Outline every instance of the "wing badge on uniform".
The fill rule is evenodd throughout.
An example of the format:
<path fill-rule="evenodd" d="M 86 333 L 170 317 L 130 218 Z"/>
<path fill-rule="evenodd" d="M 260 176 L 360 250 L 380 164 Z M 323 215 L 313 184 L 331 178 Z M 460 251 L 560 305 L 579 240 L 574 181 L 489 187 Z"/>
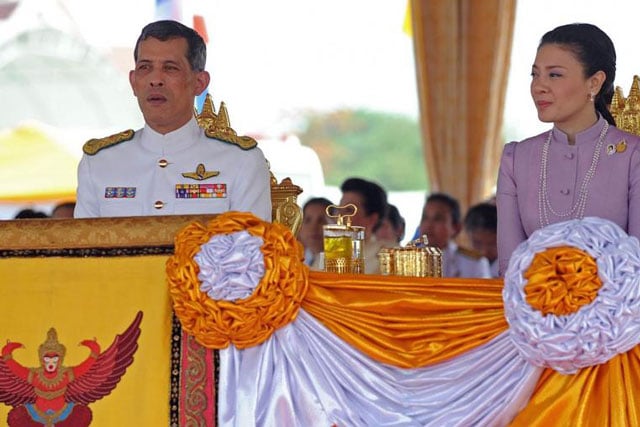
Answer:
<path fill-rule="evenodd" d="M 137 340 L 141 332 L 140 325 L 144 313 L 138 312 L 130 326 L 121 334 L 116 336 L 113 342 L 105 351 L 101 352 L 99 343 L 94 339 L 83 340 L 80 344 L 87 347 L 90 352 L 89 356 L 77 366 L 68 367 L 63 364 L 67 348 L 58 341 L 57 333 L 54 328 L 49 328 L 46 341 L 39 346 L 38 351 L 40 366 L 36 368 L 28 368 L 13 359 L 13 353 L 16 349 L 25 347 L 20 343 L 9 341 L 2 347 L 0 361 L 0 402 L 13 407 L 7 415 L 7 425 L 13 427 L 32 425 L 53 426 L 64 420 L 66 425 L 87 426 L 91 423 L 92 413 L 88 405 L 110 394 L 134 360 L 134 355 L 138 348 Z"/>
<path fill-rule="evenodd" d="M 181 175 L 186 178 L 190 178 L 196 180 L 204 180 L 213 177 L 217 176 L 221 173 L 218 171 L 206 171 L 205 165 L 201 163 L 197 165 L 195 172 L 185 172 Z"/>

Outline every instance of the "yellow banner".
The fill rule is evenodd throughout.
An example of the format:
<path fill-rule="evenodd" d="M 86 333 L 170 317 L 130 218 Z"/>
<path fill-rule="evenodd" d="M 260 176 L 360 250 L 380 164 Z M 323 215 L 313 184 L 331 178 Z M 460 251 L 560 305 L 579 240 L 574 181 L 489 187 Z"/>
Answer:
<path fill-rule="evenodd" d="M 92 413 L 91 427 L 123 425 L 152 426 L 169 426 L 170 413 L 169 406 L 171 359 L 171 311 L 169 295 L 165 281 L 165 263 L 168 256 L 148 256 L 104 257 L 68 257 L 0 258 L 0 347 L 6 346 L 7 341 L 22 343 L 24 347 L 12 351 L 12 360 L 24 367 L 38 369 L 41 365 L 38 354 L 39 346 L 45 342 L 49 328 L 56 328 L 58 341 L 67 348 L 62 365 L 69 368 L 78 367 L 90 357 L 90 348 L 78 344 L 84 340 L 97 340 L 103 355 L 119 336 L 133 323 L 138 312 L 142 312 L 137 348 L 133 354 L 133 360 L 111 392 L 88 406 Z M 4 424 L 11 407 L 0 402 L 0 424 Z M 110 368 L 117 375 L 117 366 Z M 10 375 L 5 368 L 2 375 Z M 102 363 L 99 356 L 95 364 Z"/>

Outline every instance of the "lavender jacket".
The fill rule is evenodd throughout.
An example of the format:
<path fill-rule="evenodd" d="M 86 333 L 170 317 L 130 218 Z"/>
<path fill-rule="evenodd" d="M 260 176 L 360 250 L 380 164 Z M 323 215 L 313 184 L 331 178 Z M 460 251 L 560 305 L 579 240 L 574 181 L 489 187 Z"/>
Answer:
<path fill-rule="evenodd" d="M 505 145 L 502 154 L 497 185 L 498 231 L 498 253 L 501 276 L 505 272 L 511 255 L 515 248 L 541 226 L 539 201 L 542 149 L 549 132 L 518 142 L 511 142 Z M 588 195 L 584 216 L 596 216 L 613 221 L 629 234 L 640 238 L 640 137 L 610 126 L 607 132 L 595 173 L 588 187 Z M 601 117 L 594 126 L 576 135 L 576 143 L 569 146 L 567 136 L 554 126 L 549 150 L 547 173 L 548 197 L 553 208 L 558 213 L 569 211 L 579 198 L 579 191 L 585 176 L 591 165 L 596 146 L 605 121 Z M 573 217 L 558 217 L 549 211 L 549 222 L 554 223 L 567 220 Z M 618 146 L 622 147 L 626 141 L 625 151 L 612 149 Z"/>

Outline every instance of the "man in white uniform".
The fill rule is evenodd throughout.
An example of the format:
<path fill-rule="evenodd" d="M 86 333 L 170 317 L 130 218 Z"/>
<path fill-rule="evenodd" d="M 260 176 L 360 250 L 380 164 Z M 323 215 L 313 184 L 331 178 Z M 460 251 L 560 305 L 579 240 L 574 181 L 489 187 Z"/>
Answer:
<path fill-rule="evenodd" d="M 267 163 L 262 152 L 253 142 L 235 135 L 204 131 L 198 124 L 194 116 L 194 99 L 208 87 L 210 75 L 204 68 L 206 61 L 206 45 L 197 32 L 175 21 L 158 21 L 144 27 L 134 50 L 135 68 L 129 75 L 130 83 L 144 117 L 146 125 L 138 131 L 128 130 L 112 136 L 88 141 L 83 148 L 84 154 L 78 169 L 77 203 L 74 213 L 75 218 L 91 217 L 221 213 L 229 210 L 250 212 L 267 221 L 271 221 L 270 177 Z"/>

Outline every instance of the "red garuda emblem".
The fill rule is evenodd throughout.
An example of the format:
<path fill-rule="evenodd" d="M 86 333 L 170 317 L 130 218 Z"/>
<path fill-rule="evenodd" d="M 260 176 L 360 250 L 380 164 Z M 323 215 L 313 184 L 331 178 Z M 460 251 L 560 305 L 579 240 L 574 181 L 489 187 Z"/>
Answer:
<path fill-rule="evenodd" d="M 133 322 L 121 335 L 117 335 L 109 348 L 102 353 L 96 340 L 83 340 L 80 344 L 89 348 L 91 354 L 82 363 L 73 367 L 64 366 L 63 362 L 66 351 L 65 346 L 58 342 L 57 333 L 54 328 L 49 329 L 46 341 L 39 346 L 38 353 L 41 366 L 36 368 L 24 367 L 13 358 L 13 351 L 24 347 L 21 343 L 8 341 L 1 350 L 0 367 L 0 402 L 13 407 L 8 414 L 7 422 L 10 427 L 38 426 L 75 427 L 88 426 L 93 418 L 88 405 L 111 393 L 133 361 L 133 357 L 138 347 L 137 340 L 140 334 L 140 325 L 142 318 L 142 312 L 138 312 Z"/>

